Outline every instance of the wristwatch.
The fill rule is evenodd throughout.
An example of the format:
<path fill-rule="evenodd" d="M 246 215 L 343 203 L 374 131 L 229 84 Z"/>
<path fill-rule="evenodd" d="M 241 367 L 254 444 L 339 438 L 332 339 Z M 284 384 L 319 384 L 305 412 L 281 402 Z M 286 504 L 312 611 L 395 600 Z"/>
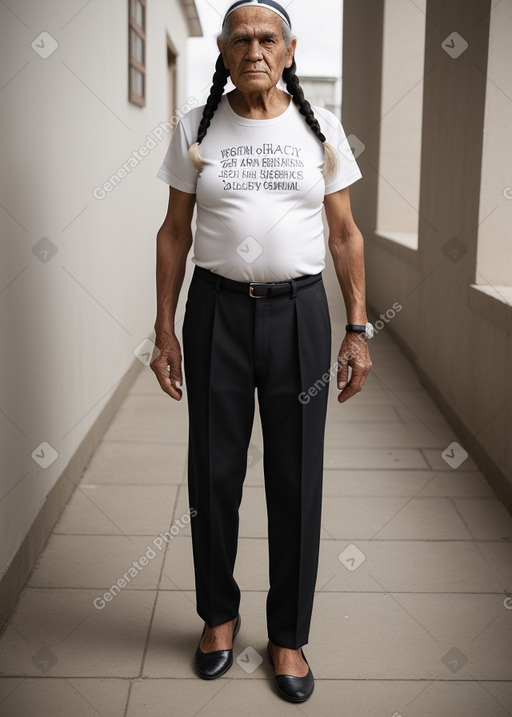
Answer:
<path fill-rule="evenodd" d="M 346 325 L 346 332 L 353 332 L 363 334 L 366 339 L 371 339 L 374 335 L 374 329 L 373 325 L 369 321 L 364 325 L 354 325 L 350 324 Z"/>

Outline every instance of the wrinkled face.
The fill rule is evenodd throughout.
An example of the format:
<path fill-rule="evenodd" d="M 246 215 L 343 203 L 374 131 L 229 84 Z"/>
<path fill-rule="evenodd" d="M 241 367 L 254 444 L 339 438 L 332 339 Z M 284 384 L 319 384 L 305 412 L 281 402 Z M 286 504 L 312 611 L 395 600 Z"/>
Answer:
<path fill-rule="evenodd" d="M 266 8 L 244 7 L 235 11 L 229 16 L 230 32 L 226 42 L 218 41 L 218 45 L 223 57 L 224 65 L 230 72 L 231 79 L 236 88 L 244 93 L 261 92 L 271 89 L 281 78 L 284 69 L 291 66 L 297 40 L 292 40 L 288 49 L 282 35 L 282 20 L 277 14 Z"/>

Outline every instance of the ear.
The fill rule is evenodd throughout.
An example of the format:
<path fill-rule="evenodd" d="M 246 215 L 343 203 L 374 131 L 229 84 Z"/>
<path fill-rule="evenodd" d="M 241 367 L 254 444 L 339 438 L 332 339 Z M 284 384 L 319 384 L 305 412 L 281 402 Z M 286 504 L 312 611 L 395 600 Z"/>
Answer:
<path fill-rule="evenodd" d="M 293 62 L 295 52 L 297 43 L 297 41 L 295 37 L 291 42 L 288 50 L 288 54 L 287 59 L 285 65 L 286 68 L 290 68 Z"/>

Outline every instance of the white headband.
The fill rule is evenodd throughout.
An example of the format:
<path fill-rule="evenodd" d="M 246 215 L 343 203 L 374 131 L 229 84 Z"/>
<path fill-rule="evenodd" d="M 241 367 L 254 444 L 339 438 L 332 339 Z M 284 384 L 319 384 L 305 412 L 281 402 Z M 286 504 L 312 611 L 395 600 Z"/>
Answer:
<path fill-rule="evenodd" d="M 291 29 L 291 21 L 289 16 L 285 9 L 278 3 L 271 0 L 240 0 L 239 2 L 235 2 L 228 10 L 223 20 L 223 25 L 230 14 L 240 8 L 248 6 L 256 6 L 268 8 L 280 16 Z"/>

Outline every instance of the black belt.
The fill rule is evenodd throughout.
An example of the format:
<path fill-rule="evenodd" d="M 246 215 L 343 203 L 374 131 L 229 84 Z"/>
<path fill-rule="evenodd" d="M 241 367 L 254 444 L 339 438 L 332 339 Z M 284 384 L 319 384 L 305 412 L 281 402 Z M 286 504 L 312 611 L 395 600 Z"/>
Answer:
<path fill-rule="evenodd" d="M 248 295 L 252 298 L 266 298 L 277 295 L 289 294 L 296 295 L 297 291 L 322 281 L 322 277 L 321 273 L 314 275 L 306 275 L 280 282 L 254 282 L 246 283 L 227 278 L 196 265 L 194 272 L 200 277 L 216 285 L 218 291 L 224 288 L 232 290 Z"/>

